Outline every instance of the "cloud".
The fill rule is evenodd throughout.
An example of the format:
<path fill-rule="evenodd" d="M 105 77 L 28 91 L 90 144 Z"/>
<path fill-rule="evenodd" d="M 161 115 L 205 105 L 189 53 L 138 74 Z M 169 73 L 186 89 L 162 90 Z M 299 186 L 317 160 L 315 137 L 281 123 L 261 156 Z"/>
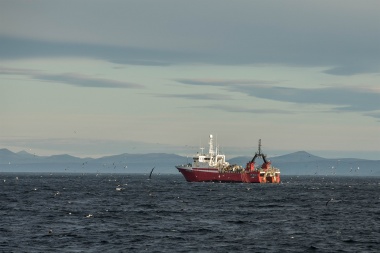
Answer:
<path fill-rule="evenodd" d="M 253 86 L 237 86 L 231 87 L 231 90 L 239 91 L 248 95 L 278 101 L 289 102 L 299 104 L 320 104 L 337 106 L 334 110 L 341 111 L 366 111 L 379 110 L 380 108 L 379 100 L 380 102 L 380 93 L 374 93 L 365 89 L 345 87 L 331 87 L 307 89 L 295 88 L 288 88 L 273 86 L 260 86 L 257 85 Z"/>
<path fill-rule="evenodd" d="M 222 94 L 203 94 L 205 93 L 199 94 L 195 93 L 193 94 L 160 94 L 156 95 L 157 97 L 170 98 L 175 98 L 195 100 L 221 100 L 223 101 L 232 99 L 231 96 Z"/>
<path fill-rule="evenodd" d="M 228 87 L 231 85 L 253 84 L 276 84 L 281 82 L 279 81 L 275 81 L 257 80 L 233 79 L 182 79 L 174 79 L 174 81 L 184 84 L 194 85 L 205 86 L 203 85 L 212 86 L 224 87 L 222 86 Z"/>
<path fill-rule="evenodd" d="M 269 84 L 273 84 L 280 83 L 277 81 L 253 80 L 237 80 L 215 79 L 174 79 L 174 81 L 184 84 L 188 85 L 199 86 L 207 86 L 218 87 L 224 89 L 228 91 L 234 91 L 242 93 L 242 91 L 238 90 L 233 90 L 233 86 L 238 84 L 239 85 L 255 84 L 256 85 Z M 218 104 L 212 104 L 214 105 L 209 105 L 191 106 L 191 108 L 197 108 L 217 110 L 225 112 L 241 113 L 264 114 L 292 114 L 293 112 L 288 111 L 280 109 L 266 109 L 250 108 L 249 105 L 245 106 L 228 105 Z M 194 100 L 216 101 L 220 101 L 235 100 L 232 95 L 227 95 L 216 92 L 214 93 L 208 93 L 174 94 L 158 94 L 154 95 L 158 97 L 171 98 L 176 98 Z"/>
<path fill-rule="evenodd" d="M 73 73 L 53 74 L 49 74 L 43 73 L 39 71 L 30 69 L 22 69 L 12 68 L 0 67 L 0 75 L 21 75 L 28 76 L 36 80 L 58 83 L 66 84 L 79 87 L 92 88 L 127 88 L 138 89 L 145 88 L 145 86 L 140 84 L 109 79 L 93 77 L 81 74 Z"/>
<path fill-rule="evenodd" d="M 0 75 L 31 75 L 38 74 L 38 71 L 36 70 L 31 69 L 15 68 L 1 67 L 0 65 Z"/>
<path fill-rule="evenodd" d="M 222 111 L 226 112 L 239 113 L 246 113 L 262 115 L 265 114 L 293 114 L 293 112 L 285 110 L 275 109 L 256 109 L 245 107 L 238 106 L 220 105 L 211 105 L 207 106 L 199 106 L 199 108 L 205 108 Z"/>
<path fill-rule="evenodd" d="M 125 46 L 116 46 L 88 44 L 82 43 L 45 41 L 21 38 L 17 38 L 0 35 L 0 59 L 14 59 L 37 58 L 44 57 L 48 58 L 61 57 L 82 57 L 102 60 L 120 64 L 122 64 L 156 66 L 166 66 L 186 62 L 191 62 L 196 59 L 196 55 L 184 52 L 179 52 L 175 51 L 133 47 Z"/>
<path fill-rule="evenodd" d="M 202 85 L 217 86 L 230 91 L 237 92 L 250 96 L 277 101 L 294 103 L 295 104 L 317 104 L 333 106 L 333 111 L 342 112 L 366 112 L 366 115 L 376 117 L 377 113 L 367 113 L 380 110 L 380 92 L 377 92 L 370 88 L 364 87 L 345 87 L 339 86 L 337 87 L 331 86 L 320 88 L 309 88 L 311 89 L 282 87 L 263 82 L 263 84 L 256 80 L 253 80 L 250 84 L 248 80 L 234 80 L 204 81 L 196 79 L 178 79 L 177 81 L 183 84 L 192 85 Z"/>
<path fill-rule="evenodd" d="M 109 79 L 99 78 L 95 78 L 79 74 L 71 73 L 64 73 L 66 74 L 47 75 L 49 74 L 40 75 L 36 75 L 32 77 L 39 80 L 57 82 L 71 85 L 79 87 L 106 88 L 144 88 L 144 86 L 139 84 L 132 83 L 113 80 Z"/>
<path fill-rule="evenodd" d="M 325 73 L 333 75 L 349 75 L 380 72 L 380 34 L 378 30 L 380 6 L 376 1 L 359 2 L 354 0 L 322 2 L 316 1 L 283 1 L 279 2 L 265 1 L 223 1 L 215 0 L 181 2 L 167 0 L 150 2 L 140 1 L 132 4 L 128 1 L 111 4 L 94 1 L 91 5 L 69 1 L 64 4 L 50 3 L 46 1 L 31 4 L 19 4 L 9 1 L 0 8 L 1 21 L 0 26 L 0 59 L 10 59 L 32 57 L 54 57 L 73 56 L 93 58 L 121 64 L 163 66 L 179 64 L 202 64 L 225 65 L 270 64 L 303 67 L 322 67 L 327 69 Z"/>
<path fill-rule="evenodd" d="M 379 64 L 375 62 L 371 63 L 362 63 L 360 64 L 356 62 L 350 62 L 346 64 L 341 66 L 335 67 L 330 68 L 324 71 L 323 72 L 327 74 L 336 75 L 340 75 L 342 76 L 359 74 L 370 73 L 375 73 L 380 72 L 380 68 Z"/>
<path fill-rule="evenodd" d="M 380 111 L 376 111 L 378 112 L 371 112 L 364 114 L 367 116 L 377 118 L 379 121 L 380 123 Z"/>
<path fill-rule="evenodd" d="M 32 4 L 26 1 L 21 4 L 11 1 L 2 4 L 0 30 L 0 58 L 80 56 L 99 59 L 122 64 L 164 66 L 176 64 L 206 64 L 229 65 L 254 64 L 277 64 L 290 66 L 319 67 L 329 68 L 324 72 L 333 75 L 350 75 L 362 73 L 380 72 L 380 34 L 378 30 L 380 6 L 376 1 L 368 1 L 364 3 L 355 0 L 319 2 L 298 0 L 284 1 L 247 1 L 243 0 L 227 1 L 213 0 L 180 2 L 173 0 L 151 1 L 114 1 L 110 4 L 102 1 L 93 1 L 90 5 L 85 2 L 71 1 L 60 3 L 45 1 L 38 1 Z"/>

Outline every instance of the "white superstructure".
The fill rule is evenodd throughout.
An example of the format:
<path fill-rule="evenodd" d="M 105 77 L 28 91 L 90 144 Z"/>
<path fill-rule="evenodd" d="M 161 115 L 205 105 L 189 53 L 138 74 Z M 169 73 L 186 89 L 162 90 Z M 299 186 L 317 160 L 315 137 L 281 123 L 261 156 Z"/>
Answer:
<path fill-rule="evenodd" d="M 225 167 L 226 167 L 230 164 L 225 160 L 225 155 L 221 154 L 219 154 L 218 149 L 217 147 L 215 151 L 214 152 L 213 143 L 213 137 L 210 133 L 209 140 L 209 151 L 208 155 L 203 153 L 203 148 L 201 148 L 201 153 L 197 153 L 193 158 L 192 168 L 202 168 L 217 169 L 215 170 Z"/>

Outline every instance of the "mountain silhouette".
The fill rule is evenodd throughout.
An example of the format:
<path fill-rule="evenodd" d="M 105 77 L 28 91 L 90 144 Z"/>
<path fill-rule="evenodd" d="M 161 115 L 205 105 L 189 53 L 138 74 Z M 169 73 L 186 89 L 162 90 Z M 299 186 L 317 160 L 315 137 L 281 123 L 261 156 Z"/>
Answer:
<path fill-rule="evenodd" d="M 156 168 L 154 173 L 169 173 L 174 174 L 178 173 L 174 166 L 180 164 L 186 164 L 192 161 L 187 157 L 181 156 L 174 154 L 159 153 L 137 154 L 130 154 L 126 153 L 117 155 L 106 156 L 98 158 L 80 158 L 66 154 L 47 156 L 39 156 L 22 151 L 16 153 L 4 148 L 0 150 L 0 172 L 52 172 L 75 173 L 144 173 L 148 174 L 154 166 Z M 292 153 L 268 158 L 273 166 L 280 169 L 282 175 L 324 175 L 369 176 L 380 176 L 380 160 L 370 160 L 350 158 L 329 159 L 316 156 L 304 151 L 300 151 Z M 237 164 L 245 167 L 246 163 L 253 158 L 245 155 L 227 160 L 231 164 Z M 256 160 L 256 165 L 261 165 L 262 161 Z"/>

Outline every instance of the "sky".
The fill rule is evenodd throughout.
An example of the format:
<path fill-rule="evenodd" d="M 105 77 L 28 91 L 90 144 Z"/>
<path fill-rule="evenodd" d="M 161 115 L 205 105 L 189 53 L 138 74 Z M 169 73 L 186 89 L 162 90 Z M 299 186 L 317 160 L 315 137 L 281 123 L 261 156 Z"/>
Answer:
<path fill-rule="evenodd" d="M 298 0 L 271 1 L 225 0 L 182 1 L 178 0 L 136 1 L 99 0 L 51 1 L 6 0 L 0 2 L 0 147 L 16 152 L 23 150 L 38 155 L 68 154 L 81 157 L 94 157 L 125 153 L 172 153 L 191 156 L 201 147 L 207 147 L 209 134 L 213 134 L 220 149 L 229 157 L 254 154 L 261 138 L 263 151 L 272 157 L 302 150 L 327 158 L 346 157 L 380 160 L 380 3 L 376 0 L 353 1 L 349 0 L 308 1 Z"/>

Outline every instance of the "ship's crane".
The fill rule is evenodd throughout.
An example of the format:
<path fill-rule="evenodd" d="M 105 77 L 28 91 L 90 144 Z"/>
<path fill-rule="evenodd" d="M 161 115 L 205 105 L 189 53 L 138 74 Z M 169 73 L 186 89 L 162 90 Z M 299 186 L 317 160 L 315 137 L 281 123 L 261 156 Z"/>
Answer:
<path fill-rule="evenodd" d="M 261 157 L 263 159 L 264 163 L 268 163 L 267 158 L 266 160 L 266 155 L 262 153 L 261 152 L 261 139 L 259 139 L 258 152 L 256 152 L 252 160 L 251 159 L 251 163 L 254 163 L 256 159 L 256 158 Z"/>
<path fill-rule="evenodd" d="M 261 167 L 262 169 L 266 169 L 270 168 L 271 164 L 271 162 L 270 161 L 266 159 L 266 155 L 261 152 L 261 139 L 259 139 L 258 152 L 257 151 L 251 161 L 247 163 L 246 170 L 249 171 L 254 171 L 255 169 L 254 164 L 255 166 L 255 160 L 260 157 L 261 158 L 262 158 L 264 162 Z"/>

